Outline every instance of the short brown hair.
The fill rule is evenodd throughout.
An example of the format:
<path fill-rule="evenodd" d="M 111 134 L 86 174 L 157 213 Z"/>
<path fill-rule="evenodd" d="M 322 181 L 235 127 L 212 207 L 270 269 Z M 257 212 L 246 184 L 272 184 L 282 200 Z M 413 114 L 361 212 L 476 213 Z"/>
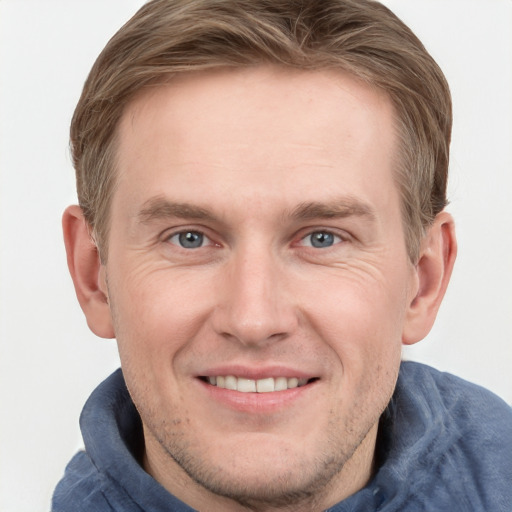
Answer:
<path fill-rule="evenodd" d="M 106 257 L 110 204 L 116 180 L 116 128 L 127 105 L 136 93 L 148 85 L 164 81 L 178 73 L 228 66 L 242 67 L 268 63 L 303 69 L 341 69 L 386 92 L 394 105 L 400 144 L 399 162 L 396 177 L 402 199 L 402 209 L 405 237 L 410 258 L 415 263 L 419 253 L 419 244 L 426 228 L 446 205 L 446 190 L 452 117 L 450 91 L 441 70 L 412 31 L 382 4 L 369 0 L 153 0 L 146 4 L 115 34 L 98 57 L 87 79 L 71 124 L 71 150 L 76 171 L 79 202 L 104 259 Z"/>

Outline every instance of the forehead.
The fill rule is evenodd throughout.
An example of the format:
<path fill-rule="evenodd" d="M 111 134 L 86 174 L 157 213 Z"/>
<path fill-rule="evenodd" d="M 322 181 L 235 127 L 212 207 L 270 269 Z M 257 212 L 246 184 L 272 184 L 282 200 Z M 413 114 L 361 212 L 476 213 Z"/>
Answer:
<path fill-rule="evenodd" d="M 396 147 L 392 104 L 385 94 L 339 71 L 303 71 L 267 66 L 253 68 L 189 73 L 170 79 L 168 83 L 143 91 L 128 106 L 119 125 L 118 170 L 118 188 L 135 203 L 162 194 L 162 187 L 181 196 L 194 194 L 195 200 L 212 202 L 231 186 L 241 204 L 245 201 L 289 200 L 292 209 L 298 201 L 319 201 L 312 191 L 329 183 L 334 197 L 343 194 L 364 196 L 378 191 L 377 173 L 390 182 Z"/>

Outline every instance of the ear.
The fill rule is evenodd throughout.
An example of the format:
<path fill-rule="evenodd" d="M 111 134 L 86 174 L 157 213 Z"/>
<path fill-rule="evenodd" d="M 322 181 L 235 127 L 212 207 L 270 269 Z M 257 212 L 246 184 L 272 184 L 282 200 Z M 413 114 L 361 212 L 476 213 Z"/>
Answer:
<path fill-rule="evenodd" d="M 433 324 L 450 279 L 456 257 L 457 249 L 454 221 L 450 214 L 441 211 L 437 216 L 434 222 L 422 240 L 420 250 L 420 256 L 415 269 L 416 285 L 415 294 L 408 307 L 402 338 L 403 344 L 413 344 L 424 338 L 429 332 Z"/>
<path fill-rule="evenodd" d="M 89 328 L 97 335 L 104 338 L 111 338 L 115 337 L 109 303 L 105 275 L 105 267 L 101 264 L 98 249 L 91 236 L 89 226 L 84 218 L 81 208 L 74 204 L 65 210 L 62 220 L 68 267 L 72 278 L 79 303 L 86 317 Z"/>

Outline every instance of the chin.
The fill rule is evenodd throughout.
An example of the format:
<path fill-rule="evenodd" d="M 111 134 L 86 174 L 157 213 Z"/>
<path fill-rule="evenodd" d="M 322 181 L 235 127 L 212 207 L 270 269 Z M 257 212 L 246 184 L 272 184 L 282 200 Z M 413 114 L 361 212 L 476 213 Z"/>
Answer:
<path fill-rule="evenodd" d="M 367 430 L 356 440 L 346 441 L 351 437 L 347 431 L 344 436 L 336 435 L 320 443 L 311 444 L 316 436 L 312 434 L 310 439 L 297 438 L 286 440 L 281 436 L 264 433 L 241 433 L 229 435 L 223 442 L 205 445 L 193 443 L 186 446 L 178 446 L 174 443 L 167 443 L 165 451 L 172 454 L 175 463 L 202 489 L 251 509 L 277 508 L 286 506 L 293 510 L 295 504 L 310 510 L 315 508 L 314 503 L 329 503 L 328 497 L 334 488 L 339 495 L 339 482 L 345 466 L 351 471 L 352 460 L 360 458 L 354 455 L 368 435 Z"/>
<path fill-rule="evenodd" d="M 291 506 L 295 503 L 303 504 L 311 501 L 314 496 L 316 501 L 325 491 L 329 483 L 339 471 L 342 461 L 332 459 L 319 461 L 314 463 L 290 461 L 288 456 L 276 461 L 276 455 L 270 458 L 268 453 L 261 453 L 259 457 L 252 456 L 248 461 L 246 454 L 240 456 L 240 460 L 235 459 L 220 467 L 212 468 L 212 464 L 206 463 L 199 465 L 195 464 L 181 465 L 190 477 L 203 488 L 216 495 L 229 499 L 249 508 L 281 507 L 285 505 Z"/>

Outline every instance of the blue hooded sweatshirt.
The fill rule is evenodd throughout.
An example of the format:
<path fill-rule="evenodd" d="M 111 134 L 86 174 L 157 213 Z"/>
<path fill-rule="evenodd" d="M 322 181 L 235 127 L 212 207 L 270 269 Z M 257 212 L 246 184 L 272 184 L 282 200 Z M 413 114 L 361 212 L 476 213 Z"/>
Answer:
<path fill-rule="evenodd" d="M 327 512 L 512 512 L 512 409 L 489 391 L 450 375 L 417 363 L 402 363 L 396 389 L 390 404 L 381 419 L 376 453 L 377 467 L 374 477 L 365 488 L 330 508 Z M 141 421 L 126 388 L 122 374 L 119 369 L 97 388 L 86 403 L 81 416 L 81 428 L 86 448 L 72 459 L 54 493 L 52 505 L 52 512 L 195 512 L 192 508 L 173 496 L 143 470 L 139 463 L 143 446 Z"/>

